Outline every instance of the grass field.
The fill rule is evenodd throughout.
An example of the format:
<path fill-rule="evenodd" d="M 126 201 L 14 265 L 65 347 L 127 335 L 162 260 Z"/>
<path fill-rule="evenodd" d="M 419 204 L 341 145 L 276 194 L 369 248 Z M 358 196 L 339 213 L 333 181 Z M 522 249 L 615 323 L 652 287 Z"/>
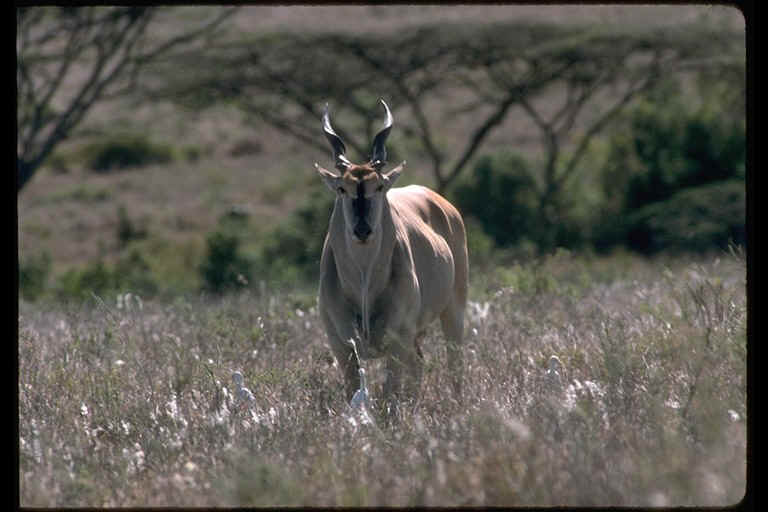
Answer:
<path fill-rule="evenodd" d="M 21 505 L 28 506 L 275 506 L 636 505 L 653 506 L 729 505 L 740 501 L 746 488 L 746 331 L 745 260 L 738 252 L 700 259 L 647 261 L 626 255 L 595 259 L 561 253 L 538 262 L 506 269 L 508 286 L 476 292 L 470 307 L 465 349 L 465 399 L 458 402 L 450 395 L 442 339 L 437 329 L 424 341 L 426 369 L 420 400 L 405 407 L 396 425 L 383 423 L 380 410 L 381 378 L 377 363 L 369 364 L 375 426 L 354 423 L 343 402 L 341 377 L 325 344 L 312 291 L 233 295 L 223 298 L 146 302 L 135 296 L 97 297 L 80 304 L 20 304 L 19 381 Z M 251 408 L 233 400 L 232 371 L 241 370 L 256 399 Z M 551 386 L 545 375 L 549 356 L 557 354 L 565 367 L 561 388 Z"/>

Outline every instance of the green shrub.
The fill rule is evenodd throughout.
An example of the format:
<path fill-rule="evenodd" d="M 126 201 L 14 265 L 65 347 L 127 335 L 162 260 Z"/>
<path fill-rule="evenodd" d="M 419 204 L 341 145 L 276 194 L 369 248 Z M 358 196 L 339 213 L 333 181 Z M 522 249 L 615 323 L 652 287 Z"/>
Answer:
<path fill-rule="evenodd" d="M 665 108 L 660 108 L 656 105 L 642 104 L 632 112 L 630 128 L 633 135 L 634 152 L 642 170 L 632 176 L 628 184 L 626 204 L 631 209 L 667 199 L 681 189 L 744 176 L 746 142 L 744 129 L 710 111 L 691 112 L 683 105 L 673 103 Z"/>
<path fill-rule="evenodd" d="M 27 300 L 34 300 L 41 296 L 45 291 L 50 273 L 51 265 L 51 260 L 50 255 L 46 252 L 29 258 L 19 263 L 19 293 L 21 297 Z"/>
<path fill-rule="evenodd" d="M 161 164 L 171 162 L 174 157 L 172 149 L 166 145 L 153 142 L 147 137 L 143 135 L 118 135 L 105 140 L 87 145 L 82 151 L 86 166 L 91 169 L 98 172 L 108 172 L 112 170 L 146 166 L 150 164 Z"/>
<path fill-rule="evenodd" d="M 66 156 L 59 152 L 54 152 L 44 162 L 45 166 L 56 174 L 66 174 L 70 172 L 70 165 L 69 161 Z"/>
<path fill-rule="evenodd" d="M 451 198 L 466 218 L 474 218 L 499 248 L 508 249 L 521 255 L 529 255 L 532 249 L 536 252 L 550 252 L 558 247 L 581 248 L 588 239 L 588 225 L 591 220 L 593 199 L 587 197 L 587 186 L 575 180 L 553 191 L 545 197 L 537 183 L 537 168 L 520 155 L 505 151 L 484 156 L 479 159 L 471 174 L 459 182 L 450 193 Z"/>
<path fill-rule="evenodd" d="M 116 236 L 119 248 L 124 248 L 132 241 L 146 238 L 147 234 L 147 229 L 136 227 L 135 223 L 128 216 L 126 208 L 122 205 L 119 205 L 117 211 L 117 219 L 118 217 Z"/>
<path fill-rule="evenodd" d="M 115 264 L 113 268 L 115 287 L 116 291 L 129 291 L 144 296 L 152 296 L 156 294 L 158 290 L 158 284 L 150 266 L 140 252 L 136 250 L 132 250 L 128 255 L 118 260 Z"/>
<path fill-rule="evenodd" d="M 319 262 L 331 213 L 333 209 L 333 196 L 323 188 L 313 191 L 300 207 L 282 223 L 278 225 L 266 234 L 258 259 L 258 274 L 267 281 L 292 281 L 297 279 L 314 280 L 319 274 Z"/>
<path fill-rule="evenodd" d="M 469 217 L 465 219 L 465 226 L 467 237 L 467 248 L 471 266 L 480 265 L 480 266 L 491 263 L 495 247 L 494 241 L 484 230 L 481 224 L 477 221 L 475 217 Z"/>
<path fill-rule="evenodd" d="M 746 244 L 745 220 L 745 183 L 740 180 L 729 180 L 685 189 L 676 193 L 666 200 L 652 203 L 633 211 L 626 220 L 627 245 L 638 252 L 653 253 L 663 250 L 669 250 L 702 252 L 714 248 L 726 249 L 731 242 L 740 245 Z"/>
<path fill-rule="evenodd" d="M 220 229 L 208 235 L 207 240 L 207 253 L 200 269 L 204 289 L 213 293 L 220 294 L 230 290 L 244 287 L 250 280 L 251 262 L 239 253 L 240 238 L 236 235 Z"/>
<path fill-rule="evenodd" d="M 597 249 L 605 250 L 617 245 L 624 245 L 639 252 L 652 253 L 667 249 L 701 251 L 716 247 L 724 247 L 729 239 L 737 243 L 745 243 L 745 182 L 746 137 L 744 117 L 737 112 L 727 111 L 717 97 L 705 98 L 701 107 L 693 107 L 674 83 L 668 83 L 648 99 L 640 103 L 626 114 L 623 129 L 617 129 L 608 140 L 608 149 L 601 177 L 605 201 L 599 215 L 600 222 L 594 231 L 593 243 Z"/>
<path fill-rule="evenodd" d="M 451 194 L 454 203 L 465 216 L 476 220 L 485 232 L 500 246 L 510 246 L 524 241 L 538 231 L 537 212 L 538 204 L 535 185 L 527 161 L 519 155 L 507 152 L 480 157 L 471 174 L 456 185 Z"/>
<path fill-rule="evenodd" d="M 56 285 L 55 292 L 59 299 L 74 298 L 83 298 L 90 293 L 94 293 L 98 295 L 102 295 L 115 289 L 114 274 L 100 259 L 83 267 L 78 269 L 70 269 L 60 276 Z"/>
<path fill-rule="evenodd" d="M 230 156 L 237 158 L 258 154 L 263 151 L 263 146 L 259 141 L 248 138 L 241 139 L 234 143 L 229 149 Z"/>
<path fill-rule="evenodd" d="M 198 146 L 194 145 L 189 145 L 182 148 L 181 153 L 186 160 L 190 162 L 196 162 L 200 160 L 203 156 L 210 154 L 210 151 L 206 151 Z"/>
<path fill-rule="evenodd" d="M 158 285 L 147 262 L 139 252 L 134 250 L 111 265 L 106 263 L 99 259 L 80 268 L 70 269 L 58 277 L 53 292 L 59 299 L 74 298 L 82 299 L 91 293 L 102 295 L 129 291 L 144 296 L 151 296 L 157 293 Z"/>
<path fill-rule="evenodd" d="M 203 285 L 200 269 L 206 254 L 206 241 L 204 237 L 169 237 L 157 234 L 149 234 L 146 238 L 132 243 L 128 246 L 131 250 L 139 251 L 144 256 L 158 287 L 158 295 L 169 297 L 188 294 L 193 294 L 199 291 Z"/>

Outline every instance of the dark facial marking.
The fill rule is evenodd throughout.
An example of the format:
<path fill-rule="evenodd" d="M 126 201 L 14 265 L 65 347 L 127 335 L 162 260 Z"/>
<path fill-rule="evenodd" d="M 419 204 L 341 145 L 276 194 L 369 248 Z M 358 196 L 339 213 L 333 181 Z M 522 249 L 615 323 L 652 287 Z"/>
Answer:
<path fill-rule="evenodd" d="M 357 197 L 353 201 L 353 207 L 355 214 L 356 218 L 360 220 L 365 219 L 370 208 L 371 200 L 365 197 L 365 190 L 364 183 L 360 182 L 357 186 Z"/>
<path fill-rule="evenodd" d="M 371 200 L 365 197 L 365 190 L 364 183 L 360 182 L 357 187 L 357 197 L 353 199 L 352 203 L 356 220 L 356 224 L 354 228 L 355 235 L 361 240 L 365 241 L 372 231 L 367 221 L 367 217 L 371 204 Z"/>

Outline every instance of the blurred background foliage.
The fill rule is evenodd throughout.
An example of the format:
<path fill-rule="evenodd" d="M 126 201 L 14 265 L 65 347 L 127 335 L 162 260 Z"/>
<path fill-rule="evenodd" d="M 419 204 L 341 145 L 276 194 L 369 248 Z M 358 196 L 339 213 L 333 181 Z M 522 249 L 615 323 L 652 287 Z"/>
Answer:
<path fill-rule="evenodd" d="M 45 296 L 63 298 L 120 291 L 156 295 L 315 286 L 321 250 L 333 200 L 311 172 L 311 163 L 331 155 L 318 121 L 327 101 L 353 162 L 367 158 L 371 139 L 382 121 L 377 99 L 384 97 L 393 109 L 395 124 L 389 143 L 390 161 L 409 160 L 406 181 L 430 185 L 455 202 L 467 220 L 472 267 L 477 274 L 508 268 L 562 248 L 591 254 L 629 250 L 643 254 L 708 252 L 746 243 L 745 31 L 711 13 L 660 26 L 508 19 L 394 23 L 376 30 L 308 29 L 277 24 L 242 30 L 243 21 L 269 7 L 220 8 L 214 7 L 78 8 L 34 7 L 17 9 L 17 85 L 20 296 L 30 301 Z M 190 126 L 211 126 L 206 134 L 194 138 Z"/>

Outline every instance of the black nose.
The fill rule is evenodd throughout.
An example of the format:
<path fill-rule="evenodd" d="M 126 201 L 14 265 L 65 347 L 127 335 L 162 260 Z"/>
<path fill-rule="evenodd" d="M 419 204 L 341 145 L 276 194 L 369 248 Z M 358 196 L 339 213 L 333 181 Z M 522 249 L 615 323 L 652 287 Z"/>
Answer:
<path fill-rule="evenodd" d="M 354 233 L 357 238 L 361 241 L 366 241 L 370 235 L 372 231 L 370 227 L 369 227 L 367 223 L 361 222 L 356 225 L 354 229 Z"/>

